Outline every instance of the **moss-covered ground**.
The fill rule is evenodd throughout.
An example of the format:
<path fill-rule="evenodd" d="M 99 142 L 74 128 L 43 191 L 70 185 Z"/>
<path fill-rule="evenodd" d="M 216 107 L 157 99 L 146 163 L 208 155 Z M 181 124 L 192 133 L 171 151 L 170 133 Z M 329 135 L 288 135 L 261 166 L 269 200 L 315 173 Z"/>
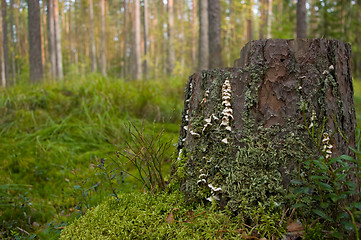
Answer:
<path fill-rule="evenodd" d="M 262 206 L 255 210 L 243 209 L 247 216 L 234 218 L 210 203 L 189 206 L 184 203 L 180 193 L 154 195 L 140 193 L 141 185 L 132 178 L 126 175 L 116 185 L 119 196 L 119 201 L 110 196 L 111 190 L 93 166 L 102 159 L 109 161 L 115 156 L 115 152 L 131 138 L 124 125 L 131 121 L 137 126 L 141 126 L 143 119 L 145 132 L 150 135 L 165 126 L 163 141 L 177 142 L 183 106 L 185 82 L 188 78 L 127 82 L 117 79 L 104 79 L 96 75 L 89 75 L 74 79 L 68 79 L 63 83 L 46 83 L 38 85 L 22 85 L 0 90 L 0 234 L 1 239 L 57 239 L 63 229 L 62 239 L 97 239 L 136 239 L 190 239 L 210 239 L 219 238 L 228 239 L 244 237 L 253 227 L 257 227 L 258 236 L 278 236 L 284 233 L 285 226 L 279 223 L 282 217 L 277 213 L 265 212 Z M 354 81 L 356 115 L 357 121 L 361 122 L 361 82 Z M 167 177 L 175 148 L 169 149 L 164 160 L 164 175 Z M 249 226 L 244 219 L 251 219 L 256 225 Z M 88 223 L 100 219 L 104 220 L 97 221 L 89 227 Z M 129 172 L 136 172 L 130 168 Z M 97 234 L 96 238 L 90 234 Z"/>

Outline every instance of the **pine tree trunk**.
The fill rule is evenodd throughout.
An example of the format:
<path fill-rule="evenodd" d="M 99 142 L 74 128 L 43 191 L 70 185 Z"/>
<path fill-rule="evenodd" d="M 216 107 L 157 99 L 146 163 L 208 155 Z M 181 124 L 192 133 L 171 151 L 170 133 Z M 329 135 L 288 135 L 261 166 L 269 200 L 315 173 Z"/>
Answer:
<path fill-rule="evenodd" d="M 144 0 L 144 14 L 143 18 L 144 24 L 144 60 L 143 64 L 144 70 L 143 68 L 144 73 L 144 77 L 147 78 L 148 74 L 148 63 L 147 59 L 148 55 L 148 39 L 149 31 L 148 14 L 148 0 Z"/>
<path fill-rule="evenodd" d="M 51 75 L 52 77 L 56 77 L 56 57 L 55 42 L 55 38 L 54 19 L 54 0 L 48 0 L 48 44 L 50 63 L 50 69 Z"/>
<path fill-rule="evenodd" d="M 89 10 L 90 26 L 90 30 L 91 48 L 91 68 L 92 72 L 96 72 L 97 70 L 96 50 L 94 31 L 94 22 L 93 5 L 93 0 L 89 0 Z"/>
<path fill-rule="evenodd" d="M 267 24 L 267 38 L 271 38 L 272 36 L 272 24 L 273 8 L 273 0 L 268 0 L 268 7 Z"/>
<path fill-rule="evenodd" d="M 175 58 L 174 39 L 174 1 L 172 0 L 168 0 L 167 6 L 168 16 L 168 29 L 167 27 L 168 33 L 168 50 L 167 48 L 168 54 L 167 73 L 169 75 L 171 75 L 173 71 L 175 64 Z"/>
<path fill-rule="evenodd" d="M 59 79 L 63 79 L 63 69 L 62 56 L 61 37 L 61 33 L 59 19 L 59 0 L 54 0 L 53 3 L 54 24 L 55 42 L 55 46 L 56 66 L 56 74 Z"/>
<path fill-rule="evenodd" d="M 192 27 L 192 60 L 193 66 L 196 66 L 196 46 L 197 42 L 196 37 L 196 29 L 197 13 L 197 9 L 196 0 L 192 0 L 192 18 L 193 22 Z"/>
<path fill-rule="evenodd" d="M 40 9 L 39 0 L 28 0 L 28 18 L 29 52 L 30 74 L 30 82 L 38 82 L 42 80 L 43 76 L 42 54 L 41 43 L 40 15 Z"/>
<path fill-rule="evenodd" d="M 5 67 L 4 54 L 3 44 L 0 45 L 0 83 L 2 87 L 6 87 Z M 0 11 L 0 40 L 3 39 L 3 26 L 2 11 Z M 2 43 L 2 40 L 1 41 L 1 43 Z"/>
<path fill-rule="evenodd" d="M 209 41 L 208 36 L 209 38 L 208 31 L 208 1 L 206 0 L 199 0 L 199 48 L 198 69 L 200 70 L 204 70 L 208 69 L 209 65 Z"/>
<path fill-rule="evenodd" d="M 277 202 L 287 191 L 291 174 L 301 162 L 322 155 L 309 135 L 307 128 L 320 130 L 325 120 L 324 131 L 331 135 L 332 157 L 352 153 L 348 146 L 355 146 L 355 130 L 356 124 L 350 63 L 351 46 L 336 40 L 317 39 L 309 40 L 302 39 L 294 40 L 270 39 L 249 42 L 242 50 L 240 59 L 236 60 L 233 68 L 211 70 L 193 74 L 190 78 L 185 89 L 185 101 L 179 141 L 180 154 L 178 159 L 186 159 L 177 163 L 179 169 L 174 169 L 185 173 L 181 188 L 186 193 L 189 200 L 205 199 L 210 196 L 212 188 L 221 188 L 217 195 L 213 189 L 213 197 L 220 200 L 221 207 L 228 206 L 229 210 L 236 211 L 244 198 L 250 203 L 262 202 L 271 198 Z"/>
<path fill-rule="evenodd" d="M 297 31 L 297 38 L 306 38 L 307 36 L 307 32 L 306 13 L 306 0 L 298 0 L 297 3 L 297 27 L 296 25 Z"/>
<path fill-rule="evenodd" d="M 101 71 L 103 76 L 105 76 L 107 75 L 106 70 L 106 51 L 105 44 L 106 46 L 105 39 L 105 4 L 105 0 L 101 0 L 100 2 L 101 12 L 101 62 Z"/>
<path fill-rule="evenodd" d="M 222 59 L 221 36 L 221 17 L 220 0 L 208 0 L 208 28 L 209 50 L 209 69 L 222 67 L 223 63 L 222 64 Z"/>
<path fill-rule="evenodd" d="M 139 1 L 134 1 L 134 50 L 134 64 L 133 62 L 134 67 L 133 78 L 137 79 L 141 79 L 142 75 L 141 58 L 141 20 L 140 9 L 140 5 Z"/>
<path fill-rule="evenodd" d="M 2 16 L 2 38 L 3 54 L 4 70 L 5 80 L 2 84 L 4 87 L 8 85 L 9 83 L 9 55 L 8 36 L 8 31 L 6 18 L 7 16 L 7 5 L 6 0 L 2 0 L 1 4 Z"/>
<path fill-rule="evenodd" d="M 15 42 L 14 29 L 14 7 L 13 9 L 14 4 L 14 0 L 10 0 L 10 30 L 11 48 L 11 74 L 12 84 L 16 85 L 15 84 L 16 71 L 15 60 L 15 47 L 14 40 Z"/>
<path fill-rule="evenodd" d="M 252 41 L 253 39 L 253 0 L 249 0 L 248 12 L 247 21 L 247 41 Z"/>

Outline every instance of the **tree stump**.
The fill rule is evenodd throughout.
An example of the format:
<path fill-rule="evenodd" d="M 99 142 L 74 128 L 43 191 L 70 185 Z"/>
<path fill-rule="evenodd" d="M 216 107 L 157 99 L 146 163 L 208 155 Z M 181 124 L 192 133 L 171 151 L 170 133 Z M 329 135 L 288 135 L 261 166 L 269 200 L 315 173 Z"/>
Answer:
<path fill-rule="evenodd" d="M 303 160 L 320 156 L 320 152 L 311 138 L 307 129 L 327 133 L 333 146 L 332 156 L 351 153 L 348 147 L 355 145 L 355 130 L 356 124 L 353 97 L 353 87 L 350 66 L 351 46 L 340 41 L 322 39 L 296 40 L 268 39 L 249 42 L 241 51 L 241 57 L 235 61 L 233 68 L 216 69 L 196 73 L 190 76 L 185 89 L 185 99 L 179 143 L 179 155 L 172 174 L 182 179 L 181 187 L 190 201 L 203 199 L 220 202 L 221 207 L 227 206 L 231 211 L 236 211 L 243 202 L 254 203 L 267 201 L 271 198 L 275 201 L 281 201 L 289 185 L 292 173 Z"/>

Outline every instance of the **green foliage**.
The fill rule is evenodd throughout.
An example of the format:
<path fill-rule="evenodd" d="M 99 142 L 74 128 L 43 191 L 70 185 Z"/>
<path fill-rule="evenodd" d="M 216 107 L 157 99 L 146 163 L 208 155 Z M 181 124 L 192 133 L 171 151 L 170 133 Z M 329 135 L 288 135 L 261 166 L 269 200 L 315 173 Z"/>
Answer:
<path fill-rule="evenodd" d="M 291 195 L 296 201 L 293 207 L 299 210 L 298 213 L 309 223 L 312 219 L 324 223 L 323 230 L 327 230 L 327 236 L 332 238 L 343 239 L 352 236 L 359 240 L 359 228 L 358 224 L 361 220 L 361 203 L 360 205 L 361 193 L 360 188 L 357 184 L 361 176 L 361 154 L 360 149 L 361 139 L 360 130 L 357 131 L 357 136 L 356 149 L 351 148 L 355 154 L 355 158 L 347 155 L 331 158 L 331 153 L 327 152 L 333 147 L 328 143 L 330 137 L 324 132 L 326 120 L 324 120 L 322 126 L 317 126 L 313 118 L 309 125 L 305 119 L 306 128 L 315 144 L 319 149 L 321 156 L 317 159 L 310 159 L 300 164 L 298 178 L 292 181 L 294 188 Z"/>
<path fill-rule="evenodd" d="M 0 181 L 7 186 L 30 186 L 23 189 L 1 189 L 1 203 L 10 199 L 12 203 L 11 207 L 0 205 L 1 219 L 1 237 L 28 236 L 25 232 L 19 231 L 18 227 L 30 233 L 37 233 L 38 237 L 48 239 L 59 234 L 59 222 L 70 222 L 91 207 L 99 203 L 103 198 L 112 193 L 112 189 L 99 172 L 97 168 L 92 167 L 102 158 L 112 158 L 118 149 L 114 144 L 126 147 L 125 142 L 132 138 L 124 124 L 131 120 L 138 129 L 144 118 L 144 135 L 151 135 L 164 127 L 163 141 L 168 142 L 177 138 L 179 129 L 176 123 L 179 121 L 182 105 L 181 99 L 184 85 L 180 79 L 172 79 L 172 82 L 166 84 L 161 81 L 139 81 L 129 82 L 113 79 L 105 79 L 97 75 L 88 75 L 84 77 L 77 76 L 64 82 L 51 82 L 38 85 L 20 85 L 6 89 L 0 89 L 0 154 L 1 158 Z M 131 191 L 143 187 L 129 176 L 121 176 L 116 191 Z M 165 161 L 162 167 L 163 175 L 169 170 L 169 161 Z M 164 155 L 170 156 L 173 150 L 167 148 Z M 52 225 L 46 226 L 45 223 L 55 221 Z M 133 169 L 127 169 L 130 173 L 135 173 Z"/>

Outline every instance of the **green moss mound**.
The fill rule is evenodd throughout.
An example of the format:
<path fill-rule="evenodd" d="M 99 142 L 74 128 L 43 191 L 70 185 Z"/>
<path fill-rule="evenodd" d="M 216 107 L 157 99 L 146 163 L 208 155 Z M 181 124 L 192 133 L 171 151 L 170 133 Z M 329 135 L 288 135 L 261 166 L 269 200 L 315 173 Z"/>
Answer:
<path fill-rule="evenodd" d="M 239 222 L 240 218 L 235 217 L 231 218 L 226 212 L 215 209 L 208 210 L 204 205 L 191 206 L 184 203 L 182 194 L 178 193 L 154 195 L 138 193 L 130 193 L 120 195 L 118 200 L 114 198 L 109 199 L 90 211 L 84 216 L 80 218 L 63 230 L 60 239 L 64 240 L 67 239 L 214 239 L 218 238 L 229 239 L 241 239 L 244 226 Z"/>

